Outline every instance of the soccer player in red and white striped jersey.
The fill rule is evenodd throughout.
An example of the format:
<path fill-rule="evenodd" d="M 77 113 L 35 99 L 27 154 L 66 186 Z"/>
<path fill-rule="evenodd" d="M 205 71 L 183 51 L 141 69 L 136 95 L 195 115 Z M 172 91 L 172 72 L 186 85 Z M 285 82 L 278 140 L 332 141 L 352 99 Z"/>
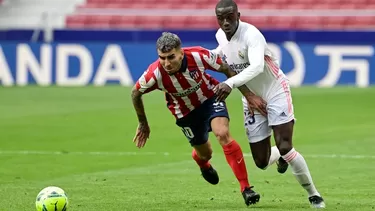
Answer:
<path fill-rule="evenodd" d="M 182 48 L 184 55 L 182 59 L 181 71 L 176 72 L 172 63 L 168 63 L 164 68 L 159 60 L 156 61 L 149 66 L 147 70 L 139 79 L 136 83 L 136 87 L 140 92 L 145 93 L 152 91 L 156 89 L 166 92 L 166 98 L 169 110 L 178 119 L 184 117 L 197 108 L 204 102 L 214 96 L 213 88 L 219 82 L 204 71 L 208 69 L 214 70 L 218 70 L 223 61 L 218 57 L 214 57 L 213 61 L 209 64 L 202 56 L 214 56 L 209 54 L 209 51 L 201 47 Z M 161 56 L 160 60 L 168 61 L 165 57 Z M 176 57 L 174 54 L 169 57 Z"/>
<path fill-rule="evenodd" d="M 176 119 L 176 123 L 181 129 L 193 148 L 192 156 L 201 169 L 202 175 L 206 181 L 212 184 L 217 184 L 219 180 L 218 174 L 209 161 L 212 155 L 212 149 L 208 137 L 208 133 L 212 131 L 217 138 L 223 149 L 227 161 L 240 184 L 240 189 L 247 205 L 258 202 L 260 195 L 253 191 L 248 181 L 248 177 L 242 151 L 239 145 L 231 136 L 229 132 L 229 115 L 224 101 L 216 101 L 216 97 L 214 93 L 214 88 L 219 82 L 204 71 L 207 70 L 212 70 L 224 73 L 228 76 L 236 75 L 225 62 L 224 64 L 219 56 L 206 49 L 198 47 L 181 48 L 181 41 L 177 35 L 165 32 L 157 41 L 157 48 L 159 59 L 150 65 L 136 83 L 132 91 L 132 100 L 138 117 L 139 123 L 134 140 L 139 148 L 143 147 L 149 137 L 150 131 L 141 96 L 156 89 L 165 92 L 167 106 Z M 260 110 L 265 102 L 260 98 L 254 95 L 245 87 L 239 87 L 239 90 L 252 102 L 256 101 Z"/>

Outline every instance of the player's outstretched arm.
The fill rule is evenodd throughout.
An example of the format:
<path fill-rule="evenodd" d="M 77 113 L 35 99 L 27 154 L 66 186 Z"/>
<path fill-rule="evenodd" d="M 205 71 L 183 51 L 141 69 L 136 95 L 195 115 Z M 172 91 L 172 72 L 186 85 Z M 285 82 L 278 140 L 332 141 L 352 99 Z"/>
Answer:
<path fill-rule="evenodd" d="M 135 137 L 134 136 L 133 142 L 135 142 L 138 148 L 143 148 L 150 134 L 150 130 L 147 119 L 146 115 L 142 98 L 143 93 L 141 92 L 134 86 L 131 92 L 131 96 L 133 105 L 137 115 L 138 121 L 138 126 Z"/>
<path fill-rule="evenodd" d="M 210 50 L 204 49 L 202 51 L 202 55 L 204 63 L 206 69 L 209 69 L 215 71 L 220 72 L 226 75 L 228 79 L 229 78 L 232 77 L 236 75 L 236 72 L 233 70 L 231 68 L 228 64 L 222 61 L 220 55 L 220 49 L 219 47 L 214 50 L 208 51 Z M 239 86 L 238 88 L 245 97 L 250 96 L 254 96 L 254 95 L 247 87 L 243 85 L 244 86 Z M 231 89 L 230 89 L 226 91 L 231 91 Z M 220 100 L 225 100 L 225 98 L 224 98 Z"/>
<path fill-rule="evenodd" d="M 139 91 L 136 87 L 133 87 L 131 94 L 133 105 L 135 109 L 139 123 L 146 124 L 148 124 L 147 118 L 145 112 L 144 106 L 142 98 L 143 93 Z"/>
<path fill-rule="evenodd" d="M 239 87 L 238 88 L 242 94 L 247 99 L 249 108 L 252 112 L 252 109 L 257 110 L 263 115 L 266 116 L 267 114 L 267 110 L 266 108 L 267 104 L 261 97 L 257 96 L 252 92 L 250 91 L 246 85 L 243 85 Z M 224 63 L 223 62 L 218 70 L 218 71 L 224 73 L 227 77 L 228 78 L 235 76 L 237 73 L 233 70 L 231 68 L 228 64 Z M 224 83 L 221 83 L 215 87 L 215 92 L 218 96 L 219 97 L 223 95 L 224 94 L 218 91 L 220 90 L 227 89 L 227 91 L 228 95 L 231 91 L 231 88 Z"/>
<path fill-rule="evenodd" d="M 228 64 L 224 63 L 222 63 L 220 67 L 217 71 L 223 73 L 228 77 L 226 78 L 230 78 L 236 75 L 237 73 L 233 70 L 231 68 Z M 245 97 L 250 96 L 254 96 L 255 94 L 249 90 L 247 86 L 245 85 L 243 85 L 237 88 L 240 90 L 240 91 Z"/>
<path fill-rule="evenodd" d="M 220 53 L 217 48 L 216 50 L 210 51 L 206 49 L 202 49 L 203 62 L 205 69 L 209 69 L 215 71 L 223 73 L 229 78 L 233 77 L 237 77 L 235 71 L 226 63 L 221 60 Z M 266 102 L 261 98 L 257 96 L 248 89 L 246 85 L 242 84 L 241 86 L 238 86 L 238 88 L 248 101 L 250 110 L 254 109 L 259 111 L 262 115 L 266 115 L 267 111 L 266 110 Z M 222 101 L 226 99 L 226 97 L 232 92 L 232 87 L 224 83 L 221 83 L 214 88 L 214 91 L 218 101 Z"/>
<path fill-rule="evenodd" d="M 158 88 L 157 83 L 158 78 L 155 74 L 156 67 L 159 63 L 152 63 L 149 67 L 142 75 L 138 80 L 133 88 L 131 92 L 132 102 L 138 118 L 138 122 L 139 122 L 135 137 L 134 136 L 133 142 L 135 142 L 138 148 L 143 148 L 150 134 L 150 130 L 145 112 L 144 105 L 142 100 L 142 96 L 146 93 L 150 92 Z"/>
<path fill-rule="evenodd" d="M 241 72 L 235 76 L 226 80 L 225 82 L 229 87 L 234 88 L 241 86 L 251 80 L 264 71 L 264 60 L 266 45 L 266 41 L 264 37 L 258 29 L 254 28 L 246 33 L 250 36 L 247 36 L 247 44 L 248 58 L 250 65 Z"/>

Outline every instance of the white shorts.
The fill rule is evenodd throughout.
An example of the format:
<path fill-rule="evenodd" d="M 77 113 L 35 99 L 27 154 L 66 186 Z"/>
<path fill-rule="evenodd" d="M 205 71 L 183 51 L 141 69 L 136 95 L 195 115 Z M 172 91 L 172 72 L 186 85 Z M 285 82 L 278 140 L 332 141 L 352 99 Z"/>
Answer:
<path fill-rule="evenodd" d="M 247 106 L 244 106 L 244 124 L 249 143 L 256 143 L 263 140 L 268 137 L 272 135 L 272 130 L 271 126 L 279 125 L 290 122 L 290 121 L 294 120 L 294 110 L 289 89 L 287 92 L 283 92 L 272 98 L 267 102 L 267 110 L 268 114 L 267 117 L 263 116 L 259 112 L 255 111 L 253 116 L 251 116 Z"/>

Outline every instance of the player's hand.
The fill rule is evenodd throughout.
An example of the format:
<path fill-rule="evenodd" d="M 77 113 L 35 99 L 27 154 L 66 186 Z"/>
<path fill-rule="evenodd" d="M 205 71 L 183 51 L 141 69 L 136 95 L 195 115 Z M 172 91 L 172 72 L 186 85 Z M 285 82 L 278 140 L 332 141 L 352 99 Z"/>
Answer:
<path fill-rule="evenodd" d="M 254 95 L 250 96 L 247 96 L 246 98 L 248 102 L 248 106 L 251 113 L 254 114 L 254 110 L 256 110 L 262 115 L 267 117 L 267 102 L 262 99 L 261 97 Z"/>
<path fill-rule="evenodd" d="M 133 138 L 133 142 L 137 144 L 135 145 L 139 148 L 141 148 L 145 146 L 146 142 L 149 137 L 150 133 L 150 129 L 148 123 L 139 123 L 137 129 L 135 137 Z"/>
<path fill-rule="evenodd" d="M 219 101 L 224 101 L 228 96 L 231 93 L 232 89 L 232 88 L 228 86 L 228 85 L 224 83 L 219 83 L 221 84 L 216 85 L 213 90 L 215 92 L 216 96 L 216 100 Z"/>

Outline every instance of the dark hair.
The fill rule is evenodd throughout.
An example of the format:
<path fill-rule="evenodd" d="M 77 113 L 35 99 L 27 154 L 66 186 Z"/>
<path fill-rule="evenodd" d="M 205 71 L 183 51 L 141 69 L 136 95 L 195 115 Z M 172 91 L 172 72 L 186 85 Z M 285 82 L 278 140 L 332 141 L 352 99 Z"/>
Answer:
<path fill-rule="evenodd" d="M 215 9 L 221 8 L 228 7 L 232 6 L 235 11 L 238 11 L 238 7 L 236 3 L 237 2 L 235 2 L 232 0 L 220 0 L 217 4 Z"/>
<path fill-rule="evenodd" d="M 157 49 L 161 51 L 162 53 L 166 53 L 176 48 L 179 49 L 181 46 L 181 41 L 178 35 L 168 32 L 163 32 L 161 36 L 158 39 L 156 43 L 157 47 Z"/>

